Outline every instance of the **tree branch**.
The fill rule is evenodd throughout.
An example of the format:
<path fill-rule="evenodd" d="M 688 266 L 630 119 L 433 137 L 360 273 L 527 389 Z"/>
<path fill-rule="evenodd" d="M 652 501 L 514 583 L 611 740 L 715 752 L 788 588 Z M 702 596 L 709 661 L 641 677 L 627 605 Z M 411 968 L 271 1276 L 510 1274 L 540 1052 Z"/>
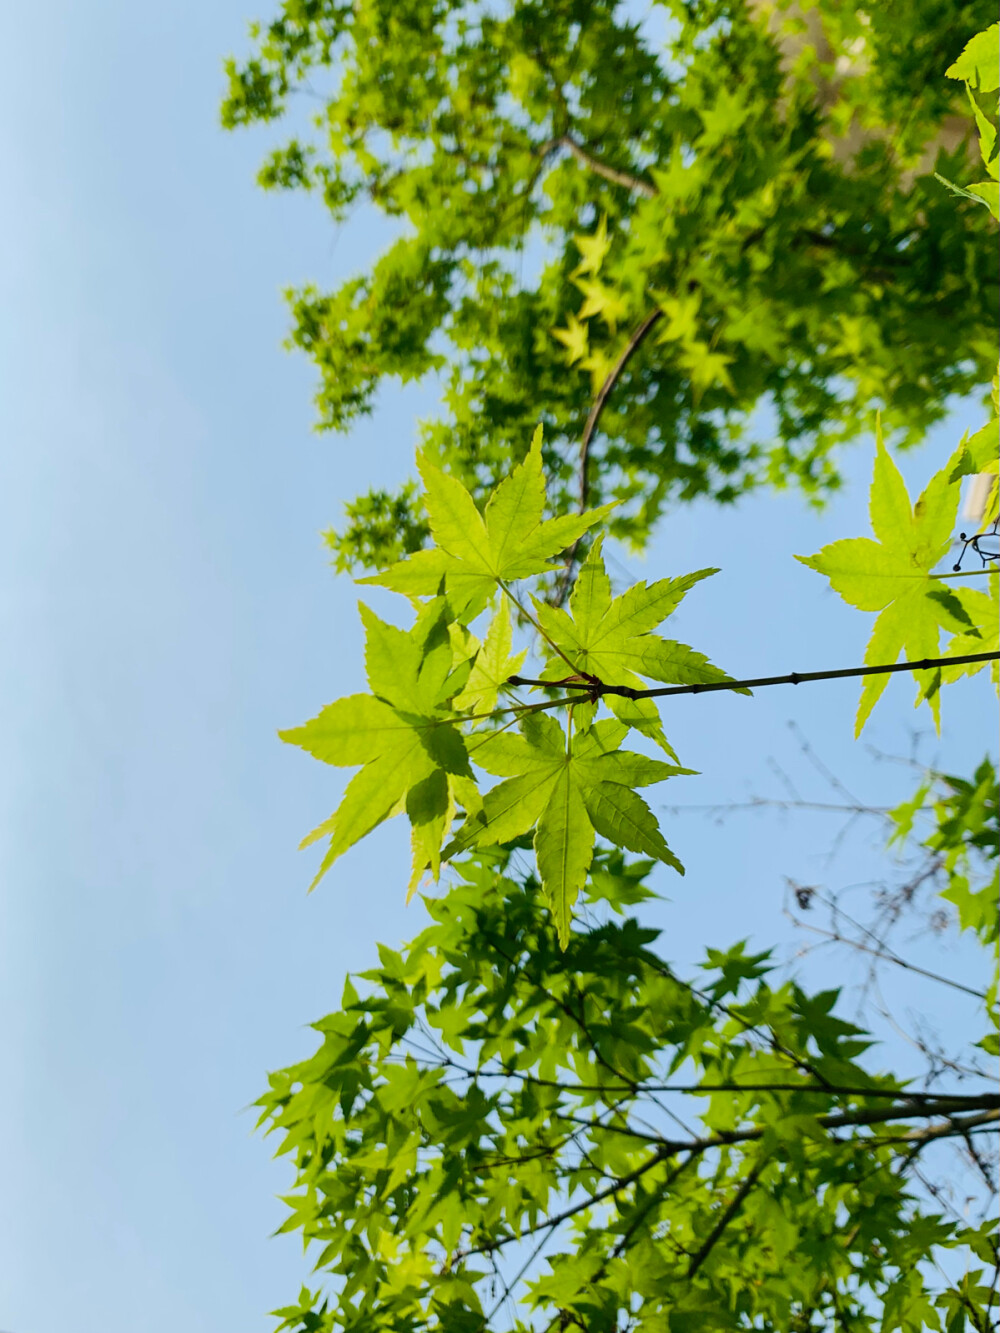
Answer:
<path fill-rule="evenodd" d="M 727 1227 L 737 1214 L 742 1204 L 756 1184 L 766 1164 L 761 1161 L 753 1167 L 703 1243 L 692 1259 L 688 1269 L 687 1276 L 689 1280 L 693 1278 L 707 1258 Z"/>
<path fill-rule="evenodd" d="M 967 986 L 944 976 L 920 967 L 883 948 L 874 948 L 837 932 L 814 926 L 788 913 L 794 925 L 832 942 L 842 943 L 882 961 L 888 961 L 902 968 L 980 999 L 987 999 L 986 991 Z"/>
<path fill-rule="evenodd" d="M 811 1085 L 799 1082 L 782 1083 L 778 1082 L 745 1083 L 731 1082 L 672 1083 L 628 1082 L 624 1080 L 619 1085 L 607 1084 L 568 1083 L 553 1079 L 544 1079 L 510 1067 L 497 1070 L 479 1069 L 461 1065 L 447 1056 L 439 1062 L 446 1067 L 457 1069 L 467 1078 L 513 1078 L 537 1086 L 554 1088 L 569 1094 L 613 1094 L 674 1093 L 692 1095 L 722 1092 L 782 1092 L 901 1101 L 913 1105 L 927 1103 L 927 1115 L 940 1111 L 940 1103 L 981 1106 L 981 1094 L 932 1093 L 909 1090 L 823 1084 Z"/>
<path fill-rule="evenodd" d="M 967 1133 L 972 1126 L 1000 1122 L 1000 1094 L 987 1094 L 971 1100 L 941 1102 L 932 1109 L 913 1105 L 835 1114 L 816 1117 L 816 1124 L 827 1129 L 858 1127 L 935 1114 L 946 1116 L 943 1122 L 901 1135 L 855 1140 L 863 1146 L 869 1142 L 874 1146 L 896 1142 L 911 1143 Z M 729 1131 L 685 1141 L 660 1139 L 656 1149 L 646 1161 L 608 1185 L 556 1214 L 521 1231 L 463 1251 L 457 1258 L 492 1252 L 511 1242 L 560 1224 L 629 1187 L 658 1165 L 681 1152 L 699 1155 L 709 1149 L 758 1141 L 771 1130 L 771 1126 L 757 1126 L 747 1130 Z M 965 1116 L 961 1120 L 951 1113 L 968 1109 L 970 1105 L 983 1108 L 983 1114 Z M 636 1134 L 653 1143 L 653 1137 Z"/>
<path fill-rule="evenodd" d="M 629 361 L 650 331 L 662 317 L 663 311 L 658 306 L 637 326 L 602 385 L 589 411 L 582 436 L 579 466 L 579 512 L 583 512 L 587 508 L 589 489 L 589 461 L 591 441 L 609 396 Z M 566 568 L 560 580 L 557 591 L 557 603 L 561 603 L 565 597 L 575 558 L 582 538 L 577 538 L 568 550 Z"/>
<path fill-rule="evenodd" d="M 631 173 L 606 164 L 567 133 L 543 146 L 549 151 L 556 146 L 566 147 L 578 161 L 596 174 L 610 182 L 640 193 L 649 198 L 655 197 L 659 192 L 653 184 Z"/>
<path fill-rule="evenodd" d="M 634 353 L 651 330 L 662 317 L 663 311 L 658 307 L 649 313 L 633 332 L 615 364 L 603 383 L 591 407 L 585 426 L 581 444 L 579 503 L 581 512 L 586 509 L 589 489 L 588 470 L 590 444 L 597 425 L 611 391 Z M 574 543 L 573 552 L 579 543 Z"/>
<path fill-rule="evenodd" d="M 897 1135 L 873 1136 L 869 1141 L 876 1145 L 899 1143 L 923 1144 L 940 1138 L 961 1136 L 966 1137 L 974 1128 L 990 1126 L 1000 1121 L 1000 1109 L 993 1109 L 963 1117 L 951 1117 L 937 1124 L 916 1129 Z"/>
<path fill-rule="evenodd" d="M 859 677 L 908 671 L 931 670 L 936 668 L 1000 660 L 1000 652 L 992 651 L 949 657 L 927 658 L 916 661 L 804 673 L 793 672 L 780 676 L 682 685 L 650 689 L 639 689 L 596 682 L 588 685 L 588 693 L 568 696 L 545 705 L 550 707 L 613 695 L 634 700 L 721 691 L 737 691 L 776 685 L 807 683 L 815 681 Z M 509 685 L 552 687 L 553 682 L 512 676 L 506 681 Z"/>

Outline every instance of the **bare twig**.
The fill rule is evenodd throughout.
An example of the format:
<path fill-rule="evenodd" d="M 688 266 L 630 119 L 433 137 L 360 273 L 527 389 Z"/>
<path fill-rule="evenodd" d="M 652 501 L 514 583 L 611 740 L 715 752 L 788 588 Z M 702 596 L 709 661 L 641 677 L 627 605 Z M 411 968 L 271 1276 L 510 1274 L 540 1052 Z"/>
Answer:
<path fill-rule="evenodd" d="M 833 942 L 845 944 L 876 959 L 890 962 L 902 968 L 980 999 L 986 999 L 986 992 L 963 984 L 907 961 L 891 951 L 887 951 L 884 946 L 874 947 L 839 933 L 814 926 L 786 912 L 793 924 L 800 928 Z"/>

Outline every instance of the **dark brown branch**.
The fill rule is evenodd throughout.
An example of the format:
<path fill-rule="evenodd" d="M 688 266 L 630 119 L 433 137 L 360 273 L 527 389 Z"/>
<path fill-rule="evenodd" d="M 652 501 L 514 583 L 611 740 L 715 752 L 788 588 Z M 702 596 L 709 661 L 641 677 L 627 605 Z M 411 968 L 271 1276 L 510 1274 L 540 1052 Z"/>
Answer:
<path fill-rule="evenodd" d="M 689 1280 L 693 1278 L 707 1258 L 727 1227 L 734 1218 L 745 1200 L 758 1181 L 766 1163 L 760 1162 L 753 1167 L 703 1243 L 692 1259 L 688 1269 L 687 1276 Z"/>
<path fill-rule="evenodd" d="M 589 487 L 588 474 L 589 455 L 591 440 L 610 393 L 632 356 L 653 327 L 662 318 L 663 312 L 658 306 L 646 316 L 633 332 L 615 364 L 603 383 L 591 407 L 585 426 L 581 443 L 579 505 L 581 512 L 587 508 Z"/>
<path fill-rule="evenodd" d="M 589 463 L 591 442 L 609 396 L 629 361 L 650 331 L 662 317 L 663 311 L 658 306 L 637 326 L 602 385 L 589 411 L 582 436 L 579 467 L 579 511 L 583 513 L 587 509 L 589 489 Z M 558 585 L 556 601 L 561 604 L 566 594 L 576 555 L 582 539 L 578 537 L 566 554 L 566 568 Z"/>
<path fill-rule="evenodd" d="M 1000 1095 L 989 1094 L 958 1099 L 943 1099 L 937 1104 L 911 1104 L 868 1111 L 864 1110 L 835 1113 L 816 1117 L 816 1123 L 826 1128 L 852 1127 L 883 1123 L 893 1119 L 916 1118 L 943 1115 L 948 1118 L 934 1126 L 895 1135 L 858 1140 L 864 1144 L 903 1142 L 912 1143 L 942 1137 L 967 1134 L 970 1128 L 995 1123 L 1000 1117 Z M 664 1139 L 659 1135 L 627 1126 L 605 1125 L 568 1114 L 555 1112 L 553 1118 L 575 1123 L 670 1148 L 676 1151 L 728 1146 L 754 1141 L 763 1136 L 763 1128 L 723 1132 L 706 1139 L 691 1140 L 686 1143 Z M 953 1112 L 984 1105 L 990 1108 L 959 1119 Z M 835 1139 L 839 1144 L 849 1140 Z"/>
<path fill-rule="evenodd" d="M 912 1105 L 817 1116 L 816 1125 L 829 1129 L 866 1126 L 933 1114 L 947 1117 L 941 1123 L 899 1135 L 856 1140 L 862 1147 L 870 1143 L 874 1146 L 900 1141 L 911 1142 L 967 1133 L 971 1126 L 997 1122 L 1000 1118 L 1000 1094 L 986 1094 L 981 1097 L 958 1102 L 951 1098 L 932 1107 Z M 559 1224 L 628 1188 L 657 1166 L 681 1152 L 699 1154 L 714 1148 L 758 1141 L 770 1131 L 770 1126 L 758 1126 L 750 1129 L 722 1132 L 702 1138 L 684 1141 L 660 1139 L 657 1148 L 646 1161 L 602 1189 L 558 1213 L 522 1231 L 461 1252 L 456 1258 L 465 1258 L 475 1254 L 491 1253 L 507 1244 Z M 983 1113 L 959 1119 L 952 1112 L 969 1111 L 970 1105 L 983 1108 Z"/>
<path fill-rule="evenodd" d="M 449 1057 L 440 1060 L 442 1065 L 459 1070 L 467 1078 L 514 1078 L 537 1086 L 553 1088 L 569 1094 L 616 1094 L 673 1093 L 692 1095 L 726 1092 L 774 1092 L 812 1094 L 833 1097 L 853 1097 L 902 1102 L 912 1105 L 928 1103 L 927 1114 L 940 1110 L 939 1103 L 981 1105 L 981 1094 L 936 1093 L 828 1084 L 811 1085 L 799 1082 L 781 1083 L 776 1082 L 742 1083 L 731 1082 L 649 1083 L 644 1081 L 607 1084 L 568 1083 L 553 1079 L 544 1079 L 510 1067 L 498 1070 L 478 1069 L 460 1065 Z"/>
<path fill-rule="evenodd" d="M 862 677 L 871 675 L 924 670 L 998 660 L 1000 652 L 993 651 L 949 657 L 927 658 L 916 661 L 813 672 L 793 672 L 779 676 L 673 686 L 663 688 L 643 689 L 605 684 L 599 681 L 589 681 L 575 688 L 586 689 L 587 693 L 568 696 L 550 703 L 550 707 L 611 695 L 635 700 L 720 691 L 738 691 L 775 685 L 807 683 L 814 681 Z M 511 685 L 552 687 L 556 682 L 512 676 L 506 682 Z"/>

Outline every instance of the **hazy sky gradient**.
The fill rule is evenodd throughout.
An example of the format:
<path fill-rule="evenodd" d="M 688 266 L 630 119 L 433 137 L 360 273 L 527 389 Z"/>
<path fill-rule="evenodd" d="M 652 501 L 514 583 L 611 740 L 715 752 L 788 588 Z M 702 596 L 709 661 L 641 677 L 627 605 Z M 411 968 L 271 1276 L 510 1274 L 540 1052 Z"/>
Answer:
<path fill-rule="evenodd" d="M 295 851 L 298 838 L 334 808 L 344 777 L 277 743 L 275 733 L 363 683 L 354 588 L 331 575 L 317 534 L 360 489 L 398 481 L 410 469 L 416 415 L 434 408 L 431 392 L 394 392 L 349 441 L 311 434 L 311 370 L 279 349 L 288 322 L 279 290 L 302 280 L 334 283 L 364 263 L 389 233 L 367 220 L 335 240 L 316 201 L 263 196 L 252 183 L 263 136 L 225 136 L 218 127 L 222 55 L 243 48 L 247 0 L 163 5 L 55 3 L 8 7 L 0 150 L 4 180 L 0 381 L 3 421 L 0 557 L 3 890 L 0 896 L 0 1199 L 0 1326 L 15 1333 L 261 1333 L 308 1273 L 294 1239 L 270 1239 L 290 1177 L 243 1112 L 273 1069 L 311 1048 L 307 1024 L 337 1005 L 345 969 L 368 966 L 378 937 L 394 943 L 420 929 L 421 907 L 403 908 L 406 830 L 390 827 L 348 856 L 315 896 L 304 894 L 316 857 Z M 794 496 L 759 496 L 731 515 L 700 505 L 669 519 L 645 562 L 625 561 L 634 578 L 721 564 L 725 573 L 696 589 L 678 617 L 678 634 L 738 675 L 858 663 L 871 619 L 846 608 L 790 556 L 865 530 L 863 483 L 816 517 Z M 666 955 L 683 963 L 749 932 L 758 944 L 790 936 L 781 916 L 782 875 L 844 884 L 874 873 L 863 840 L 828 870 L 829 822 L 735 817 L 720 828 L 688 813 L 665 821 L 688 877 L 662 881 L 674 900 L 655 908 Z M 913 780 L 851 741 L 856 682 L 764 692 L 754 701 L 716 696 L 670 701 L 668 731 L 684 762 L 706 773 L 653 794 L 657 804 L 710 802 L 778 791 L 769 756 L 821 792 L 785 723 L 794 718 L 831 767 L 879 804 L 906 794 Z M 995 704 L 983 677 L 946 695 L 942 763 L 968 768 L 992 742 Z M 911 682 L 893 681 L 870 738 L 897 754 L 914 726 Z M 905 468 L 924 478 L 962 427 L 954 423 Z M 969 971 L 974 956 L 948 940 L 927 946 L 941 970 Z M 865 480 L 871 452 L 856 448 L 848 471 Z M 844 969 L 831 961 L 813 975 L 840 980 Z M 941 1023 L 963 1021 L 949 999 Z"/>

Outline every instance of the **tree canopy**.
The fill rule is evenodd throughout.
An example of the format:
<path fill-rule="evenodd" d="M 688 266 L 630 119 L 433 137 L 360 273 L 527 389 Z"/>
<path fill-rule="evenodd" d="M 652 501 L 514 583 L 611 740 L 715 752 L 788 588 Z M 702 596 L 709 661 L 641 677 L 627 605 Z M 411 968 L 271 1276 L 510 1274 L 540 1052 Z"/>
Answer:
<path fill-rule="evenodd" d="M 963 90 L 943 73 L 955 53 L 994 17 L 988 0 L 881 4 L 863 12 L 837 0 L 819 6 L 824 42 L 801 40 L 813 8 L 726 0 L 654 3 L 645 17 L 613 0 L 545 0 L 492 6 L 467 0 L 286 0 L 274 21 L 255 29 L 254 54 L 230 64 L 224 123 L 232 126 L 292 116 L 294 132 L 261 169 L 265 186 L 315 191 L 337 223 L 361 205 L 400 221 L 400 237 L 370 269 L 329 292 L 309 285 L 292 292 L 293 340 L 317 365 L 319 425 L 341 431 L 370 410 L 382 380 L 440 377 L 444 411 L 421 426 L 421 447 L 482 499 L 520 456 L 538 419 L 544 422 L 553 511 L 619 498 L 611 532 L 641 544 L 668 499 L 708 494 L 729 501 L 753 484 L 797 482 L 815 497 L 838 481 L 833 447 L 867 429 L 874 406 L 889 409 L 896 438 L 918 440 L 951 395 L 966 393 L 991 376 L 998 283 L 996 246 L 988 215 L 970 199 L 957 206 L 930 173 L 933 167 L 961 188 L 976 171 L 967 147 L 973 124 Z M 380 565 L 420 545 L 427 529 L 413 488 L 360 499 L 333 545 L 342 566 Z"/>

